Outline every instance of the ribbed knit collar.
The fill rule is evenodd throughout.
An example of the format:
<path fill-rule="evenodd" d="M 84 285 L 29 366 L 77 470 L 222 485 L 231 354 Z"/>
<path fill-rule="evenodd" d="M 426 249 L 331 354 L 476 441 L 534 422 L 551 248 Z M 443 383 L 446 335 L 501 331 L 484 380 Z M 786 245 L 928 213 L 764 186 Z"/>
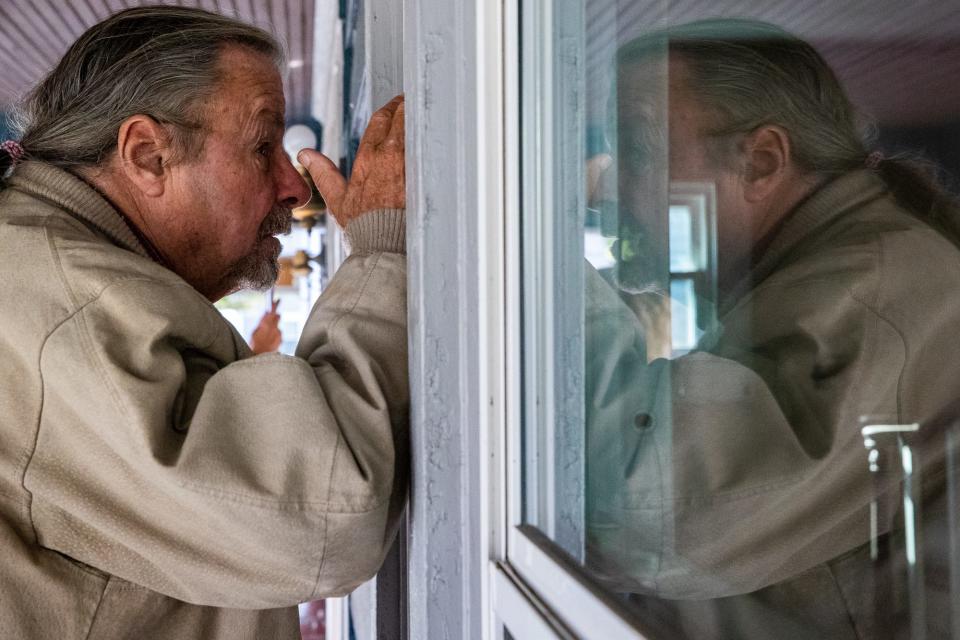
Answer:
<path fill-rule="evenodd" d="M 887 193 L 886 184 L 872 171 L 864 169 L 851 172 L 835 179 L 822 186 L 788 215 L 750 272 L 726 295 L 720 311 L 722 315 L 734 305 L 745 295 L 782 266 L 792 251 L 850 212 Z"/>
<path fill-rule="evenodd" d="M 70 215 L 99 231 L 117 245 L 152 260 L 149 253 L 130 228 L 125 218 L 97 191 L 81 179 L 66 171 L 42 162 L 28 161 L 18 164 L 8 181 L 10 186 L 30 195 L 47 201 L 66 211 Z"/>

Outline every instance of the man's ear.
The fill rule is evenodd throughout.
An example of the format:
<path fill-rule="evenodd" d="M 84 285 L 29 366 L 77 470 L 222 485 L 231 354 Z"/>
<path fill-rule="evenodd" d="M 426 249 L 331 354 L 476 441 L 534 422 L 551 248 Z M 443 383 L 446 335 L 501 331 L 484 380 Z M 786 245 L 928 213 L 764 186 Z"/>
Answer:
<path fill-rule="evenodd" d="M 760 202 L 773 194 L 786 178 L 791 160 L 791 142 L 787 130 L 775 125 L 764 125 L 749 133 L 742 143 L 742 147 L 746 161 L 743 175 L 744 197 L 749 202 Z"/>
<path fill-rule="evenodd" d="M 166 164 L 170 155 L 169 135 L 162 125 L 149 116 L 138 114 L 129 117 L 121 125 L 118 132 L 117 153 L 120 171 L 143 195 L 154 197 L 162 195 L 164 190 L 167 176 Z"/>

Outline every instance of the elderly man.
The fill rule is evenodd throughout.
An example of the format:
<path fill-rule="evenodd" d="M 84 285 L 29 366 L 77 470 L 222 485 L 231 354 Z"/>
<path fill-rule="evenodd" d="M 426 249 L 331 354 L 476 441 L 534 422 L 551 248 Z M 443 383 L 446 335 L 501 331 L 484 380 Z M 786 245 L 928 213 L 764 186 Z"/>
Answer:
<path fill-rule="evenodd" d="M 947 633 L 946 545 L 934 538 L 944 532 L 943 433 L 936 421 L 955 401 L 959 362 L 954 331 L 960 326 L 960 261 L 956 208 L 911 166 L 870 153 L 859 134 L 854 111 L 829 67 L 809 45 L 769 24 L 723 20 L 696 23 L 653 34 L 626 46 L 619 55 L 617 91 L 620 205 L 630 224 L 643 226 L 662 209 L 665 167 L 671 180 L 700 186 L 716 200 L 716 291 L 702 290 L 719 311 L 694 352 L 672 360 L 650 359 L 632 313 L 591 273 L 588 314 L 588 519 L 588 561 L 600 576 L 631 596 L 646 622 L 665 637 L 720 638 L 867 638 Z M 635 292 L 645 269 L 652 287 L 666 284 L 649 262 L 649 250 L 636 251 L 646 263 L 622 266 Z M 927 519 L 914 516 L 921 500 Z"/>
<path fill-rule="evenodd" d="M 305 202 L 309 191 L 282 148 L 284 106 L 278 45 L 269 34 L 228 18 L 187 8 L 155 7 L 124 11 L 87 30 L 23 104 L 20 144 L 6 144 L 0 158 L 17 161 L 0 194 L 3 388 L 0 397 L 0 542 L 5 568 L 0 574 L 0 636 L 7 638 L 298 638 L 297 602 L 348 592 L 376 572 L 392 540 L 406 485 L 402 447 L 407 417 L 403 139 L 403 103 L 396 99 L 372 117 L 348 185 L 329 160 L 310 150 L 301 155 L 354 249 L 312 312 L 295 356 L 254 355 L 211 303 L 240 287 L 267 287 L 277 276 L 278 234 L 289 230 L 292 208 Z"/>

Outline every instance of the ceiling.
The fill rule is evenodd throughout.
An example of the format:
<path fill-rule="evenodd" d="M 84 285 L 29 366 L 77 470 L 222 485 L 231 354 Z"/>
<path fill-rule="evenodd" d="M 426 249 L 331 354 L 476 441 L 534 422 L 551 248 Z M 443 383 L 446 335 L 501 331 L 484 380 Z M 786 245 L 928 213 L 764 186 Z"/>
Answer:
<path fill-rule="evenodd" d="M 838 2 L 811 0 L 586 0 L 588 19 L 587 46 L 607 48 L 653 26 L 717 16 L 745 16 L 772 21 L 815 43 L 835 69 L 857 105 L 884 124 L 912 126 L 936 125 L 960 120 L 960 0 L 869 0 Z M 158 2 L 145 0 L 0 0 L 0 106 L 0 110 L 14 102 L 52 67 L 67 48 L 86 28 L 121 9 Z M 290 61 L 302 61 L 302 66 L 292 66 L 285 81 L 289 121 L 296 122 L 308 119 L 312 73 L 314 0 L 169 0 L 165 3 L 200 7 L 232 15 L 274 31 L 287 46 Z"/>
<path fill-rule="evenodd" d="M 237 17 L 271 31 L 286 45 L 290 65 L 284 80 L 288 122 L 305 122 L 309 115 L 312 70 L 314 0 L 170 0 L 165 2 L 129 0 L 0 0 L 0 96 L 0 110 L 5 110 L 51 69 L 75 40 L 89 27 L 117 11 L 141 5 L 170 4 L 201 8 Z"/>

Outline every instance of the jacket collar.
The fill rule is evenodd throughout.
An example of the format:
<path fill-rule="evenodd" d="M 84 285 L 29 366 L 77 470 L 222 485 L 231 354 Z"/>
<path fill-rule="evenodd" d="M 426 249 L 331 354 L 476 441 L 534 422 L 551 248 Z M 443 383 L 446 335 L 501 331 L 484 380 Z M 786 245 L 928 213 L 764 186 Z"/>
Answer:
<path fill-rule="evenodd" d="M 35 197 L 49 202 L 104 235 L 114 244 L 152 260 L 149 253 L 131 229 L 125 217 L 104 198 L 98 191 L 82 180 L 69 172 L 45 163 L 33 161 L 27 161 L 18 165 L 8 180 L 9 186 Z"/>
<path fill-rule="evenodd" d="M 782 266 L 793 251 L 835 222 L 863 205 L 884 195 L 888 191 L 885 183 L 873 171 L 862 169 L 845 174 L 823 185 L 797 207 L 793 212 L 789 213 L 751 270 L 725 297 L 720 313 L 724 314 L 749 292 Z"/>

